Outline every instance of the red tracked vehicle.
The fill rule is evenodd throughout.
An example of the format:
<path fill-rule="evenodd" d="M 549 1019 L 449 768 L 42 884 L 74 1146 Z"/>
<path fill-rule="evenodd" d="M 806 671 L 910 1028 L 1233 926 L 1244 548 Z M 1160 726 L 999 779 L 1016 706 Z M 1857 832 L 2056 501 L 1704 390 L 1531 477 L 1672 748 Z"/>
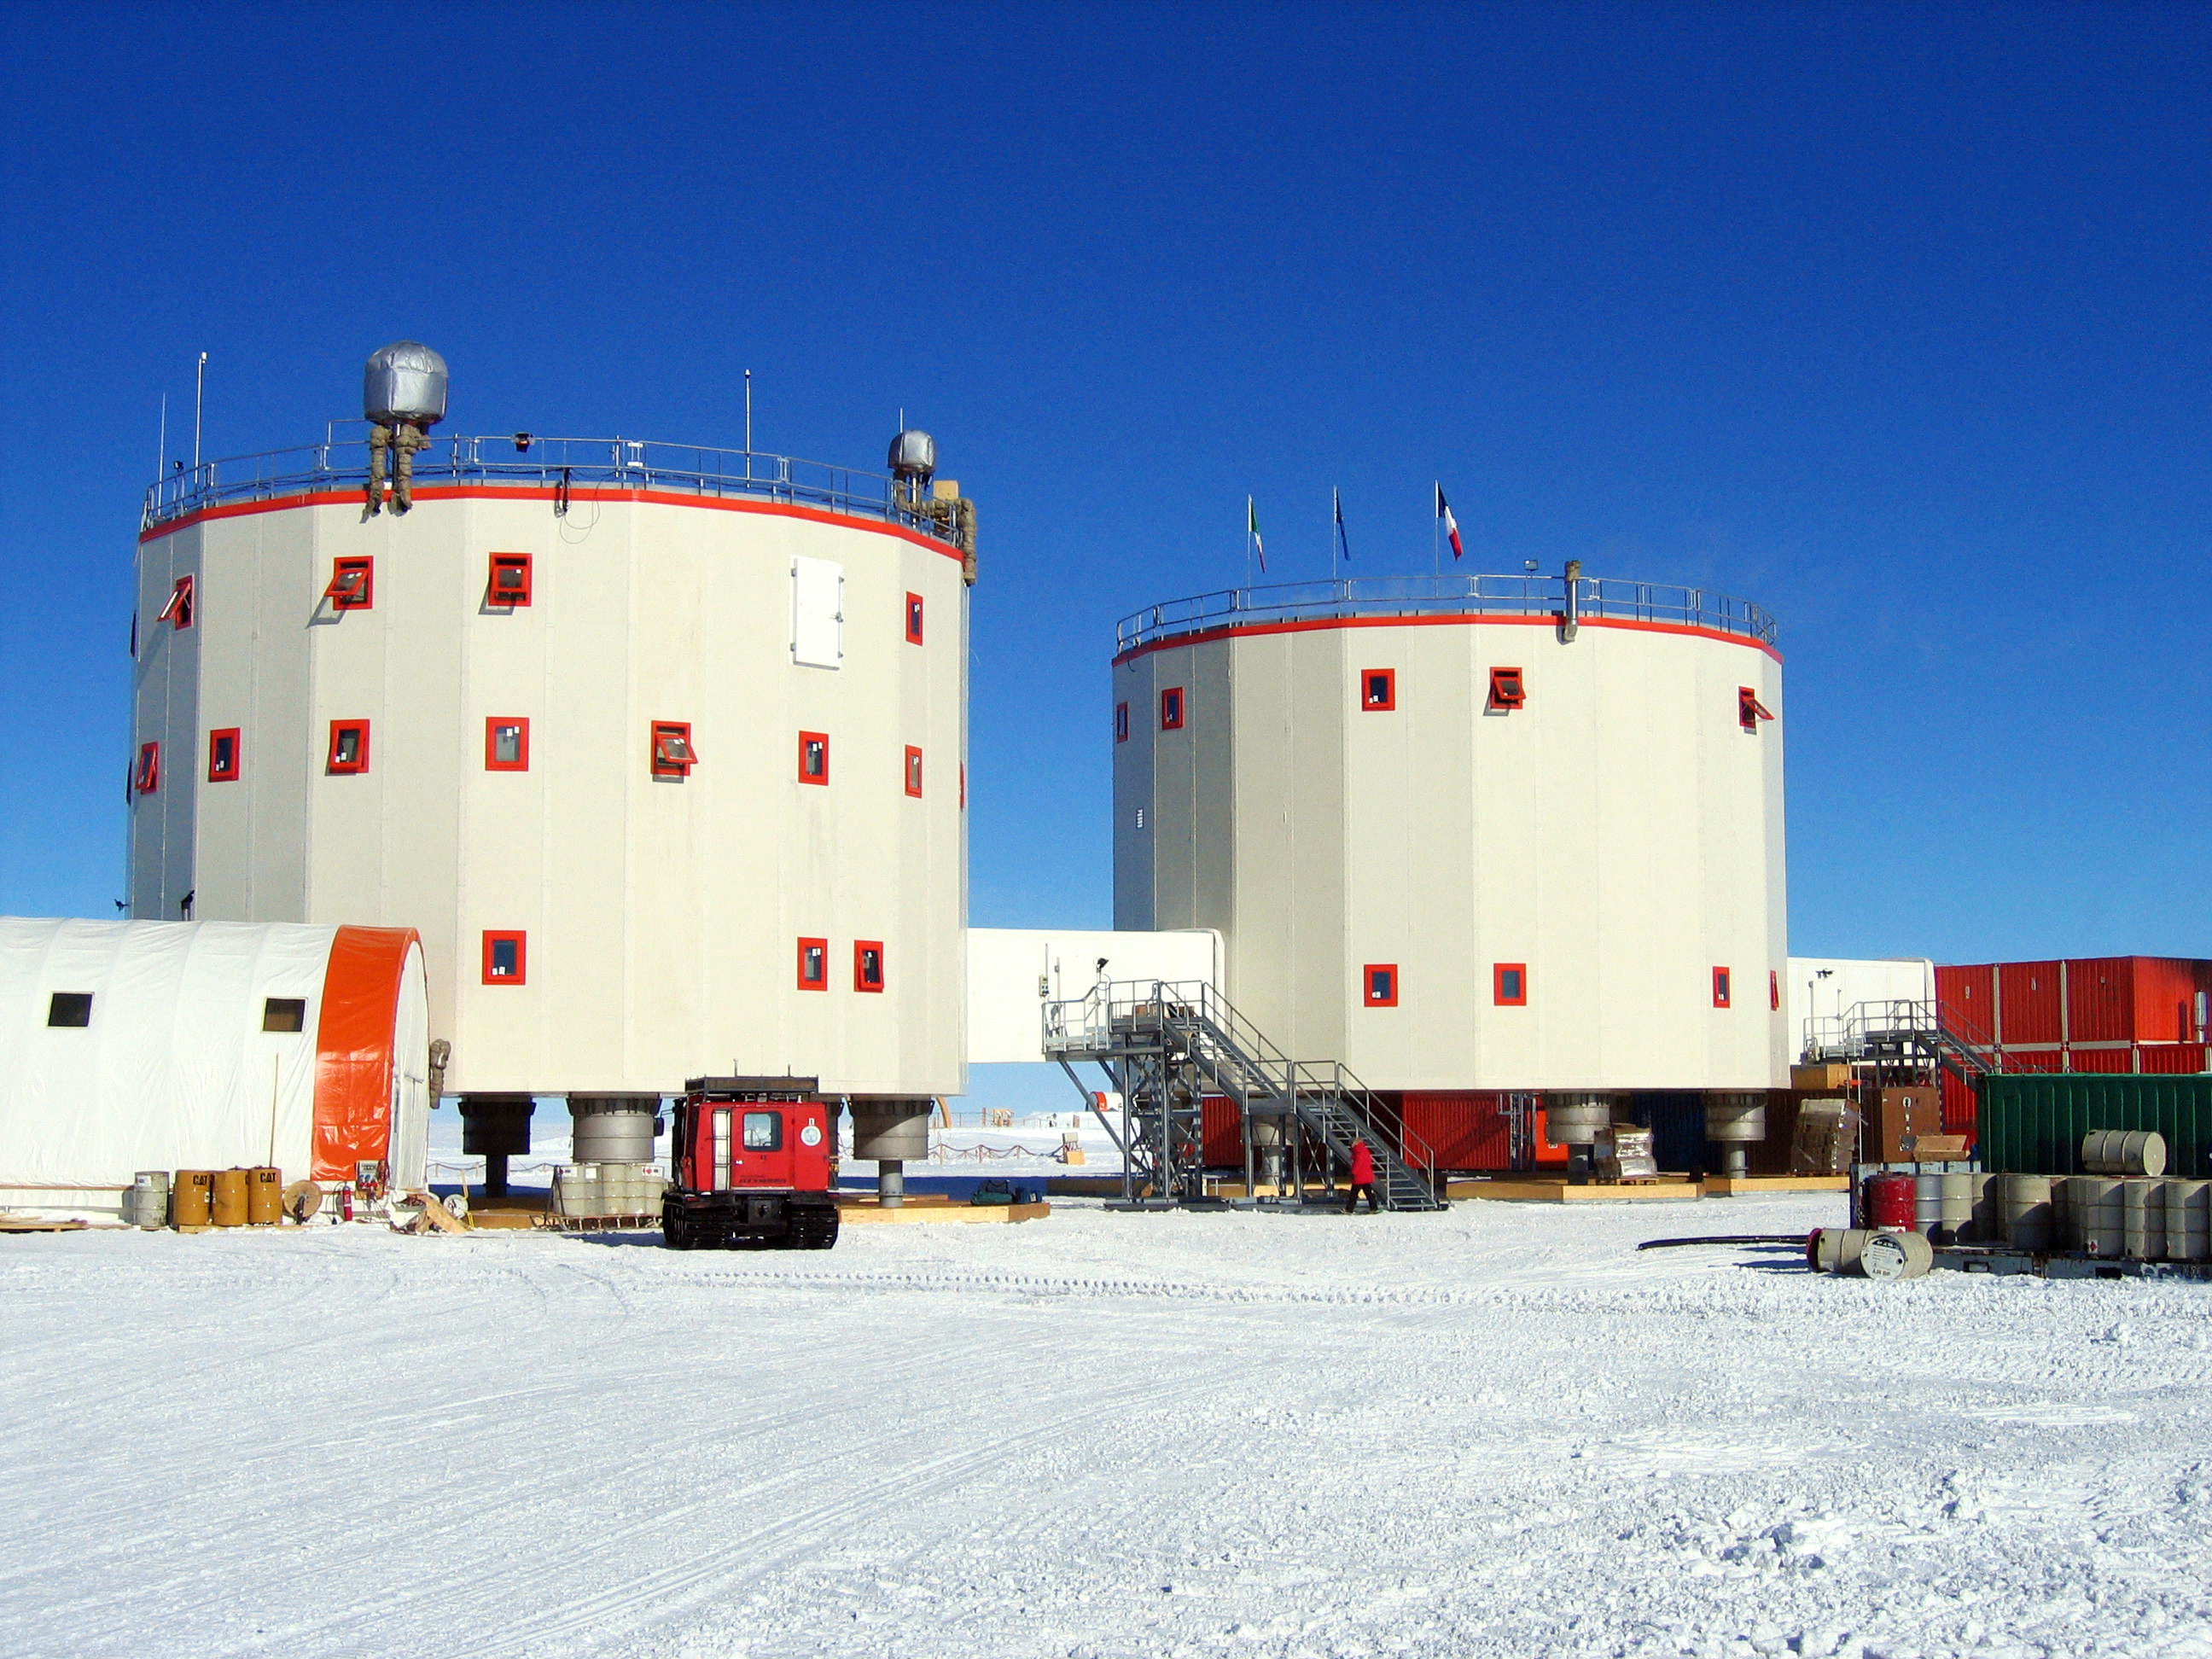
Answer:
<path fill-rule="evenodd" d="M 663 1197 L 663 1243 L 672 1249 L 740 1247 L 830 1249 L 838 1237 L 838 1213 L 830 1194 L 836 1145 L 831 1106 L 819 1097 L 817 1078 L 718 1077 L 690 1079 L 674 1109 L 671 1182 Z"/>

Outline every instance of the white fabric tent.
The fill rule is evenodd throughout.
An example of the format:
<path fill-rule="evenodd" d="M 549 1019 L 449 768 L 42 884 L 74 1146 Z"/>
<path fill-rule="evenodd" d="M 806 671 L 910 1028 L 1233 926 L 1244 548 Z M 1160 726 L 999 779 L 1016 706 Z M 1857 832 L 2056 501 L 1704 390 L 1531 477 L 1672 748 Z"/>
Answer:
<path fill-rule="evenodd" d="M 0 1205 L 109 1209 L 136 1172 L 274 1164 L 286 1177 L 350 1176 L 353 1156 L 386 1160 L 396 1184 L 420 1184 L 428 1131 L 427 1010 L 422 952 L 411 933 L 291 924 L 118 922 L 0 917 Z M 301 1001 L 297 1030 L 264 1029 L 289 1023 L 275 1000 Z M 90 995 L 86 1023 L 69 1024 L 70 999 Z"/>

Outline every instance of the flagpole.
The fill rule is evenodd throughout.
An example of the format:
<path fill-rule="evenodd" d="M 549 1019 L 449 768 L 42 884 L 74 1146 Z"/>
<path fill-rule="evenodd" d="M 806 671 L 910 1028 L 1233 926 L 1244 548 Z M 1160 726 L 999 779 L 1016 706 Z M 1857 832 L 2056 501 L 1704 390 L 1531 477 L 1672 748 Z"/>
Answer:
<path fill-rule="evenodd" d="M 1248 513 L 1245 538 L 1247 575 L 1246 587 L 1248 591 L 1255 586 L 1253 562 L 1253 540 L 1250 530 L 1255 511 L 1255 507 L 1252 497 L 1248 495 Z"/>
<path fill-rule="evenodd" d="M 1340 498 L 1337 491 L 1333 488 L 1333 507 L 1332 526 L 1329 532 L 1332 560 L 1331 574 L 1332 586 L 1338 580 L 1339 538 L 1336 524 L 1340 519 Z"/>

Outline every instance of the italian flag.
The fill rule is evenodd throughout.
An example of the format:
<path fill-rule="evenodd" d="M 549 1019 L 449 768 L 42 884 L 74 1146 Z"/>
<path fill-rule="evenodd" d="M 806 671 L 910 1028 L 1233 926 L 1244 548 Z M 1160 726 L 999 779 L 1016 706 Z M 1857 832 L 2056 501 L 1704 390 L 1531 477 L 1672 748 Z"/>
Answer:
<path fill-rule="evenodd" d="M 1439 483 L 1436 485 L 1436 512 L 1437 519 L 1441 520 L 1455 560 L 1463 556 L 1463 547 L 1458 526 Z"/>

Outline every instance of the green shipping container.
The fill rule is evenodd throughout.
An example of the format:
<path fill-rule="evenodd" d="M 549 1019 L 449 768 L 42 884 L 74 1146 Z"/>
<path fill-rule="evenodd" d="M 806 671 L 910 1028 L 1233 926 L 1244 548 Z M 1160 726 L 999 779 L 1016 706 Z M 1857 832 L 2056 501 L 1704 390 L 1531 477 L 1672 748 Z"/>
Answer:
<path fill-rule="evenodd" d="M 2096 1130 L 2155 1130 L 2167 1143 L 2169 1176 L 2193 1179 L 2212 1178 L 2212 1074 L 1992 1074 L 1980 1080 L 1978 1150 L 1985 1169 L 1994 1171 L 2059 1175 L 2080 1174 L 2080 1148 L 2085 1134 Z"/>

